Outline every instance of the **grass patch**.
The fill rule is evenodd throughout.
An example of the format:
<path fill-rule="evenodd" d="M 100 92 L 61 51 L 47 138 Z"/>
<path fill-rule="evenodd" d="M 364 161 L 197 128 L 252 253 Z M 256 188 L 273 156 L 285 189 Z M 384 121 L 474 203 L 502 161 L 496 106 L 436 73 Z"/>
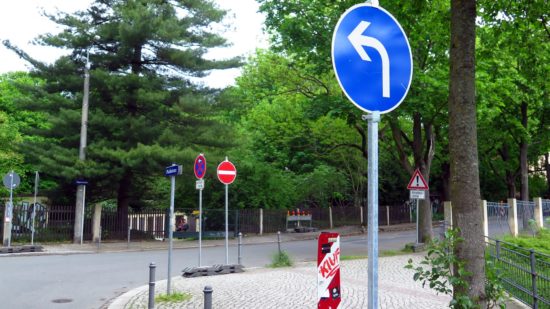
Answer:
<path fill-rule="evenodd" d="M 192 294 L 186 293 L 174 292 L 169 295 L 167 294 L 161 294 L 156 296 L 155 298 L 155 302 L 162 303 L 170 303 L 181 302 L 186 301 L 192 298 Z"/>
<path fill-rule="evenodd" d="M 361 259 L 365 259 L 368 257 L 365 255 L 342 255 L 344 256 L 340 256 L 340 261 L 353 260 Z"/>
<path fill-rule="evenodd" d="M 550 255 L 550 229 L 540 229 L 534 237 L 533 236 L 521 235 L 517 237 L 505 236 L 503 240 L 505 241 L 527 249 L 533 249 L 538 252 L 548 255 Z"/>
<path fill-rule="evenodd" d="M 406 247 L 400 250 L 384 250 L 379 253 L 379 256 L 382 257 L 389 257 L 408 254 L 414 252 L 412 248 L 410 247 Z"/>
<path fill-rule="evenodd" d="M 406 247 L 400 250 L 384 250 L 379 252 L 379 257 L 389 257 L 407 254 L 413 252 L 412 248 L 408 247 Z M 369 257 L 366 255 L 344 255 L 340 257 L 341 262 L 342 261 L 351 260 L 363 259 L 367 259 Z"/>
<path fill-rule="evenodd" d="M 272 263 L 268 265 L 268 267 L 275 268 L 285 267 L 289 267 L 293 265 L 293 261 L 292 260 L 286 251 L 281 251 L 280 253 L 278 252 L 273 255 L 272 259 Z"/>

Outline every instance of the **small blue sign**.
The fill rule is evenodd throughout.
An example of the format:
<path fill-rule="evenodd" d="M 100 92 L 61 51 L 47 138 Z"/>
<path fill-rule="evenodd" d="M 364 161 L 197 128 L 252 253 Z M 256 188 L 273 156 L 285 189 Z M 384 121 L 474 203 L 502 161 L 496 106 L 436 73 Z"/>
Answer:
<path fill-rule="evenodd" d="M 334 30 L 332 45 L 332 60 L 336 76 L 341 87 L 348 98 L 360 109 L 367 112 L 377 111 L 381 113 L 387 113 L 394 109 L 405 99 L 411 83 L 413 67 L 411 50 L 406 35 L 398 22 L 391 14 L 381 7 L 368 4 L 357 4 L 346 11 L 341 17 Z"/>
<path fill-rule="evenodd" d="M 88 181 L 86 180 L 81 179 L 77 179 L 75 182 L 76 185 L 87 185 L 88 183 Z"/>
<path fill-rule="evenodd" d="M 165 176 L 172 176 L 181 175 L 182 173 L 182 166 L 180 165 L 173 165 L 165 168 Z"/>
<path fill-rule="evenodd" d="M 206 160 L 203 154 L 201 154 L 196 158 L 194 166 L 194 172 L 197 179 L 201 179 L 204 177 L 206 170 Z"/>

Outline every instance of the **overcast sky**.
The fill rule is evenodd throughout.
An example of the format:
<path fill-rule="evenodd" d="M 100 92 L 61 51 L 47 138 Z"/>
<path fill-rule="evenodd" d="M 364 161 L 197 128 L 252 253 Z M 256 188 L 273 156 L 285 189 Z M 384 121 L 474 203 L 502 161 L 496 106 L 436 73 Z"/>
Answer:
<path fill-rule="evenodd" d="M 85 9 L 93 1 L 89 0 L 7 0 L 0 11 L 0 40 L 9 39 L 12 43 L 26 51 L 34 58 L 50 63 L 54 61 L 62 54 L 63 50 L 47 47 L 33 45 L 29 42 L 41 33 L 56 33 L 60 31 L 56 24 L 41 15 L 42 10 L 53 14 L 57 9 L 64 12 L 72 12 Z M 217 58 L 231 57 L 239 55 L 249 56 L 258 47 L 267 47 L 266 39 L 262 32 L 263 18 L 258 12 L 258 4 L 253 0 L 215 0 L 220 7 L 229 11 L 226 21 L 233 29 L 222 35 L 234 45 L 222 51 L 218 50 L 212 52 L 208 57 Z M 0 45 L 0 73 L 19 70 L 28 71 L 28 65 L 15 54 Z M 210 87 L 222 87 L 233 83 L 234 78 L 239 75 L 239 68 L 222 72 L 213 72 L 205 81 Z"/>

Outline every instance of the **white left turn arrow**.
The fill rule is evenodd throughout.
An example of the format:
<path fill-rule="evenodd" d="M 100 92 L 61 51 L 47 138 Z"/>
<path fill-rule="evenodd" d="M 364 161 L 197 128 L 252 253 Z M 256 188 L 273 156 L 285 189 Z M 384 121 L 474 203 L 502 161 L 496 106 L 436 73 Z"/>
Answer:
<path fill-rule="evenodd" d="M 364 32 L 371 23 L 366 21 L 361 21 L 353 31 L 349 34 L 348 38 L 351 43 L 363 61 L 371 61 L 371 59 L 365 51 L 364 46 L 368 46 L 377 50 L 381 57 L 382 65 L 382 91 L 383 97 L 390 98 L 390 66 L 389 57 L 387 52 L 384 46 L 380 41 L 375 38 L 363 35 Z"/>

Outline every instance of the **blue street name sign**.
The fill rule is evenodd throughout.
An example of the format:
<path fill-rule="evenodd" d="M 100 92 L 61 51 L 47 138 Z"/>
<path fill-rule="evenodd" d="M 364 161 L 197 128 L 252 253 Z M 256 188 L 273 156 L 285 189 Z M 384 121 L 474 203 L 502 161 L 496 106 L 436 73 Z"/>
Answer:
<path fill-rule="evenodd" d="M 76 185 L 87 185 L 88 183 L 88 181 L 86 180 L 81 179 L 77 179 L 75 182 Z"/>
<path fill-rule="evenodd" d="M 411 83 L 413 67 L 411 48 L 404 32 L 397 20 L 388 12 L 381 7 L 368 4 L 357 4 L 346 11 L 341 17 L 335 28 L 332 43 L 332 58 L 334 70 L 341 87 L 348 98 L 359 108 L 364 111 L 386 113 L 394 109 L 405 99 Z"/>
<path fill-rule="evenodd" d="M 181 175 L 182 173 L 182 166 L 180 165 L 173 165 L 165 168 L 165 176 L 172 176 Z"/>

